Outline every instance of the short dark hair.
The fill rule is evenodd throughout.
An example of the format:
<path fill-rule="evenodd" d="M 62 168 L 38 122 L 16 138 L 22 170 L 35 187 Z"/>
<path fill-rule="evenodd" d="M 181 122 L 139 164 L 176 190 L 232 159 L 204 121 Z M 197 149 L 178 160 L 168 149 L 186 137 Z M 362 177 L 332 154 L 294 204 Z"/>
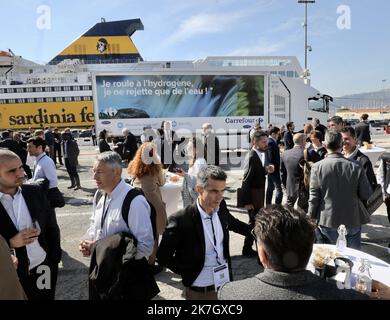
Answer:
<path fill-rule="evenodd" d="M 272 133 L 276 133 L 276 134 L 280 132 L 280 128 L 276 127 L 272 127 L 270 131 L 269 130 L 269 135 L 274 134 Z"/>
<path fill-rule="evenodd" d="M 196 184 L 204 188 L 207 186 L 209 179 L 217 180 L 221 181 L 225 181 L 227 180 L 227 176 L 225 172 L 219 167 L 214 165 L 207 165 L 207 167 L 204 167 L 198 172 L 196 180 Z"/>
<path fill-rule="evenodd" d="M 369 116 L 369 115 L 365 113 L 361 115 L 361 119 L 363 120 L 367 120 Z"/>
<path fill-rule="evenodd" d="M 291 121 L 286 123 L 286 127 L 287 129 L 291 128 L 294 123 L 294 122 Z"/>
<path fill-rule="evenodd" d="M 260 139 L 263 137 L 268 137 L 268 134 L 264 131 L 256 131 L 251 138 L 252 145 L 255 141 L 261 140 Z"/>
<path fill-rule="evenodd" d="M 349 134 L 352 138 L 355 138 L 356 137 L 356 133 L 354 128 L 350 126 L 346 127 L 344 127 L 341 131 L 341 133 L 345 133 Z"/>
<path fill-rule="evenodd" d="M 343 121 L 342 117 L 338 116 L 332 116 L 329 120 L 329 122 L 333 122 L 339 125 L 342 124 L 343 124 L 344 121 Z"/>
<path fill-rule="evenodd" d="M 291 272 L 305 269 L 311 254 L 315 237 L 315 224 L 304 212 L 300 212 L 289 206 L 275 205 L 271 205 L 266 208 L 262 208 L 256 216 L 255 223 L 255 233 L 257 240 L 264 248 L 267 254 L 270 265 L 274 270 L 284 272 Z"/>
<path fill-rule="evenodd" d="M 45 140 L 44 140 L 40 137 L 32 137 L 27 140 L 27 143 L 32 143 L 35 147 L 42 146 L 42 150 L 44 151 L 47 145 Z"/>
<path fill-rule="evenodd" d="M 320 141 L 322 142 L 324 138 L 322 132 L 318 130 L 313 130 L 312 132 L 311 130 L 310 137 L 311 138 L 313 137 L 316 138 Z"/>

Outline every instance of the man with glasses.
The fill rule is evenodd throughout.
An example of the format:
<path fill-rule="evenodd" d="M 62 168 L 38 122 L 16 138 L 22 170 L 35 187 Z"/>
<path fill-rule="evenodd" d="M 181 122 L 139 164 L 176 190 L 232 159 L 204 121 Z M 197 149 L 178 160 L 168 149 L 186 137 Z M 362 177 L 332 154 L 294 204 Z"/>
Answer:
<path fill-rule="evenodd" d="M 157 254 L 158 263 L 167 267 L 182 277 L 182 281 L 185 287 L 185 295 L 187 300 L 213 300 L 217 299 L 216 289 L 224 283 L 232 280 L 231 263 L 229 249 L 229 230 L 245 235 L 250 237 L 250 226 L 234 218 L 229 212 L 223 197 L 226 184 L 227 175 L 220 167 L 209 165 L 200 170 L 197 176 L 196 190 L 199 195 L 197 201 L 169 217 L 167 227 L 163 235 Z"/>

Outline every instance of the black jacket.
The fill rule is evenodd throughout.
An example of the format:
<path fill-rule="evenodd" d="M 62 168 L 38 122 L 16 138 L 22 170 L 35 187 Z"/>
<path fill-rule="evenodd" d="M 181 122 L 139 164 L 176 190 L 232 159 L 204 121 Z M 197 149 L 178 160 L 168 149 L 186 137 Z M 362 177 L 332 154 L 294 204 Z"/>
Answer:
<path fill-rule="evenodd" d="M 174 272 L 182 276 L 182 281 L 185 287 L 191 286 L 203 269 L 205 260 L 205 245 L 203 224 L 196 203 L 195 203 L 170 216 L 168 220 L 168 225 L 164 233 L 157 254 L 158 263 L 165 266 Z M 229 247 L 229 230 L 246 236 L 250 234 L 250 226 L 233 217 L 228 210 L 225 201 L 222 200 L 218 214 L 223 230 L 223 247 L 224 257 L 228 262 L 231 280 L 232 280 L 231 263 Z"/>
<path fill-rule="evenodd" d="M 124 233 L 118 233 L 99 240 L 95 242 L 91 249 L 91 259 L 89 273 L 89 300 L 149 300 L 159 293 L 159 289 L 145 258 L 139 260 L 135 260 L 136 248 L 136 241 L 130 234 Z"/>
<path fill-rule="evenodd" d="M 371 162 L 369 158 L 364 154 L 360 151 L 358 151 L 353 159 L 354 160 L 358 161 L 362 166 L 366 174 L 366 176 L 369 182 L 372 189 L 373 190 L 375 190 L 377 183 L 376 176 L 373 170 L 373 167 Z"/>
<path fill-rule="evenodd" d="M 55 212 L 49 205 L 45 195 L 39 186 L 29 185 L 22 185 L 22 193 L 30 213 L 32 219 L 36 219 L 40 226 L 41 232 L 38 238 L 39 243 L 47 254 L 47 257 L 52 264 L 56 264 L 60 261 L 62 252 L 60 245 L 60 231 L 57 222 Z M 6 240 L 9 244 L 10 239 L 16 235 L 18 231 L 1 203 L 0 204 L 0 233 Z M 18 260 L 18 268 L 17 270 L 20 278 L 25 278 L 28 273 L 28 259 L 26 247 L 16 248 L 16 252 Z"/>
<path fill-rule="evenodd" d="M 274 175 L 280 175 L 280 152 L 279 147 L 276 141 L 275 141 L 271 138 L 269 138 L 268 141 L 268 146 L 267 153 L 269 161 L 269 163 L 274 165 L 275 169 L 275 171 L 271 174 Z"/>
<path fill-rule="evenodd" d="M 284 140 L 285 150 L 288 150 L 293 148 L 294 146 L 293 137 L 293 133 L 289 131 L 286 131 L 284 135 Z"/>
<path fill-rule="evenodd" d="M 247 156 L 244 171 L 244 175 L 242 183 L 242 197 L 241 201 L 243 205 L 252 204 L 254 203 L 252 198 L 252 194 L 251 189 L 265 189 L 266 172 L 264 168 L 260 159 L 255 150 L 252 149 Z M 268 157 L 266 152 L 265 161 L 266 159 L 266 166 L 268 162 Z"/>
<path fill-rule="evenodd" d="M 364 142 L 370 143 L 371 141 L 369 125 L 367 122 L 363 121 L 361 121 L 354 127 L 357 141 L 360 145 L 363 145 L 363 141 Z"/>

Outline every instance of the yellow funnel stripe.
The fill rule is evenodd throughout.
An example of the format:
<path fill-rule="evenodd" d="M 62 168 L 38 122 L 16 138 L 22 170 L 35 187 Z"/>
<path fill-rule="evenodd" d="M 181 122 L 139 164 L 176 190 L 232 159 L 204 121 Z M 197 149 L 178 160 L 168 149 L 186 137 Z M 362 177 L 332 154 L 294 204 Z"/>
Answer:
<path fill-rule="evenodd" d="M 78 55 L 115 54 L 140 54 L 131 39 L 127 36 L 110 36 L 108 37 L 81 37 L 74 42 L 65 49 L 58 55 Z M 99 39 L 103 38 L 107 40 L 108 44 L 107 50 L 102 53 L 97 50 L 97 44 Z"/>

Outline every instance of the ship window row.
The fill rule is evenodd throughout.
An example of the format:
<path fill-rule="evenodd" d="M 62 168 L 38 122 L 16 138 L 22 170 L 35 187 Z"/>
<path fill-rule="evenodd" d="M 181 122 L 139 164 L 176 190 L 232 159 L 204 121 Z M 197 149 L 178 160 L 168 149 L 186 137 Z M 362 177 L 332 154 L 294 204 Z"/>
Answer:
<path fill-rule="evenodd" d="M 33 103 L 54 102 L 62 102 L 83 101 L 92 101 L 92 97 L 90 96 L 78 96 L 74 97 L 58 97 L 38 98 L 29 98 L 9 99 L 0 99 L 0 104 L 6 104 L 25 103 Z"/>
<path fill-rule="evenodd" d="M 9 93 L 21 93 L 42 92 L 50 92 L 71 91 L 81 91 L 92 90 L 92 86 L 90 85 L 86 85 L 82 86 L 66 86 L 44 87 L 38 87 L 16 88 L 0 88 L 0 94 Z"/>
<path fill-rule="evenodd" d="M 299 78 L 299 74 L 295 71 L 271 71 L 272 76 L 273 75 L 286 76 L 290 78 Z"/>

